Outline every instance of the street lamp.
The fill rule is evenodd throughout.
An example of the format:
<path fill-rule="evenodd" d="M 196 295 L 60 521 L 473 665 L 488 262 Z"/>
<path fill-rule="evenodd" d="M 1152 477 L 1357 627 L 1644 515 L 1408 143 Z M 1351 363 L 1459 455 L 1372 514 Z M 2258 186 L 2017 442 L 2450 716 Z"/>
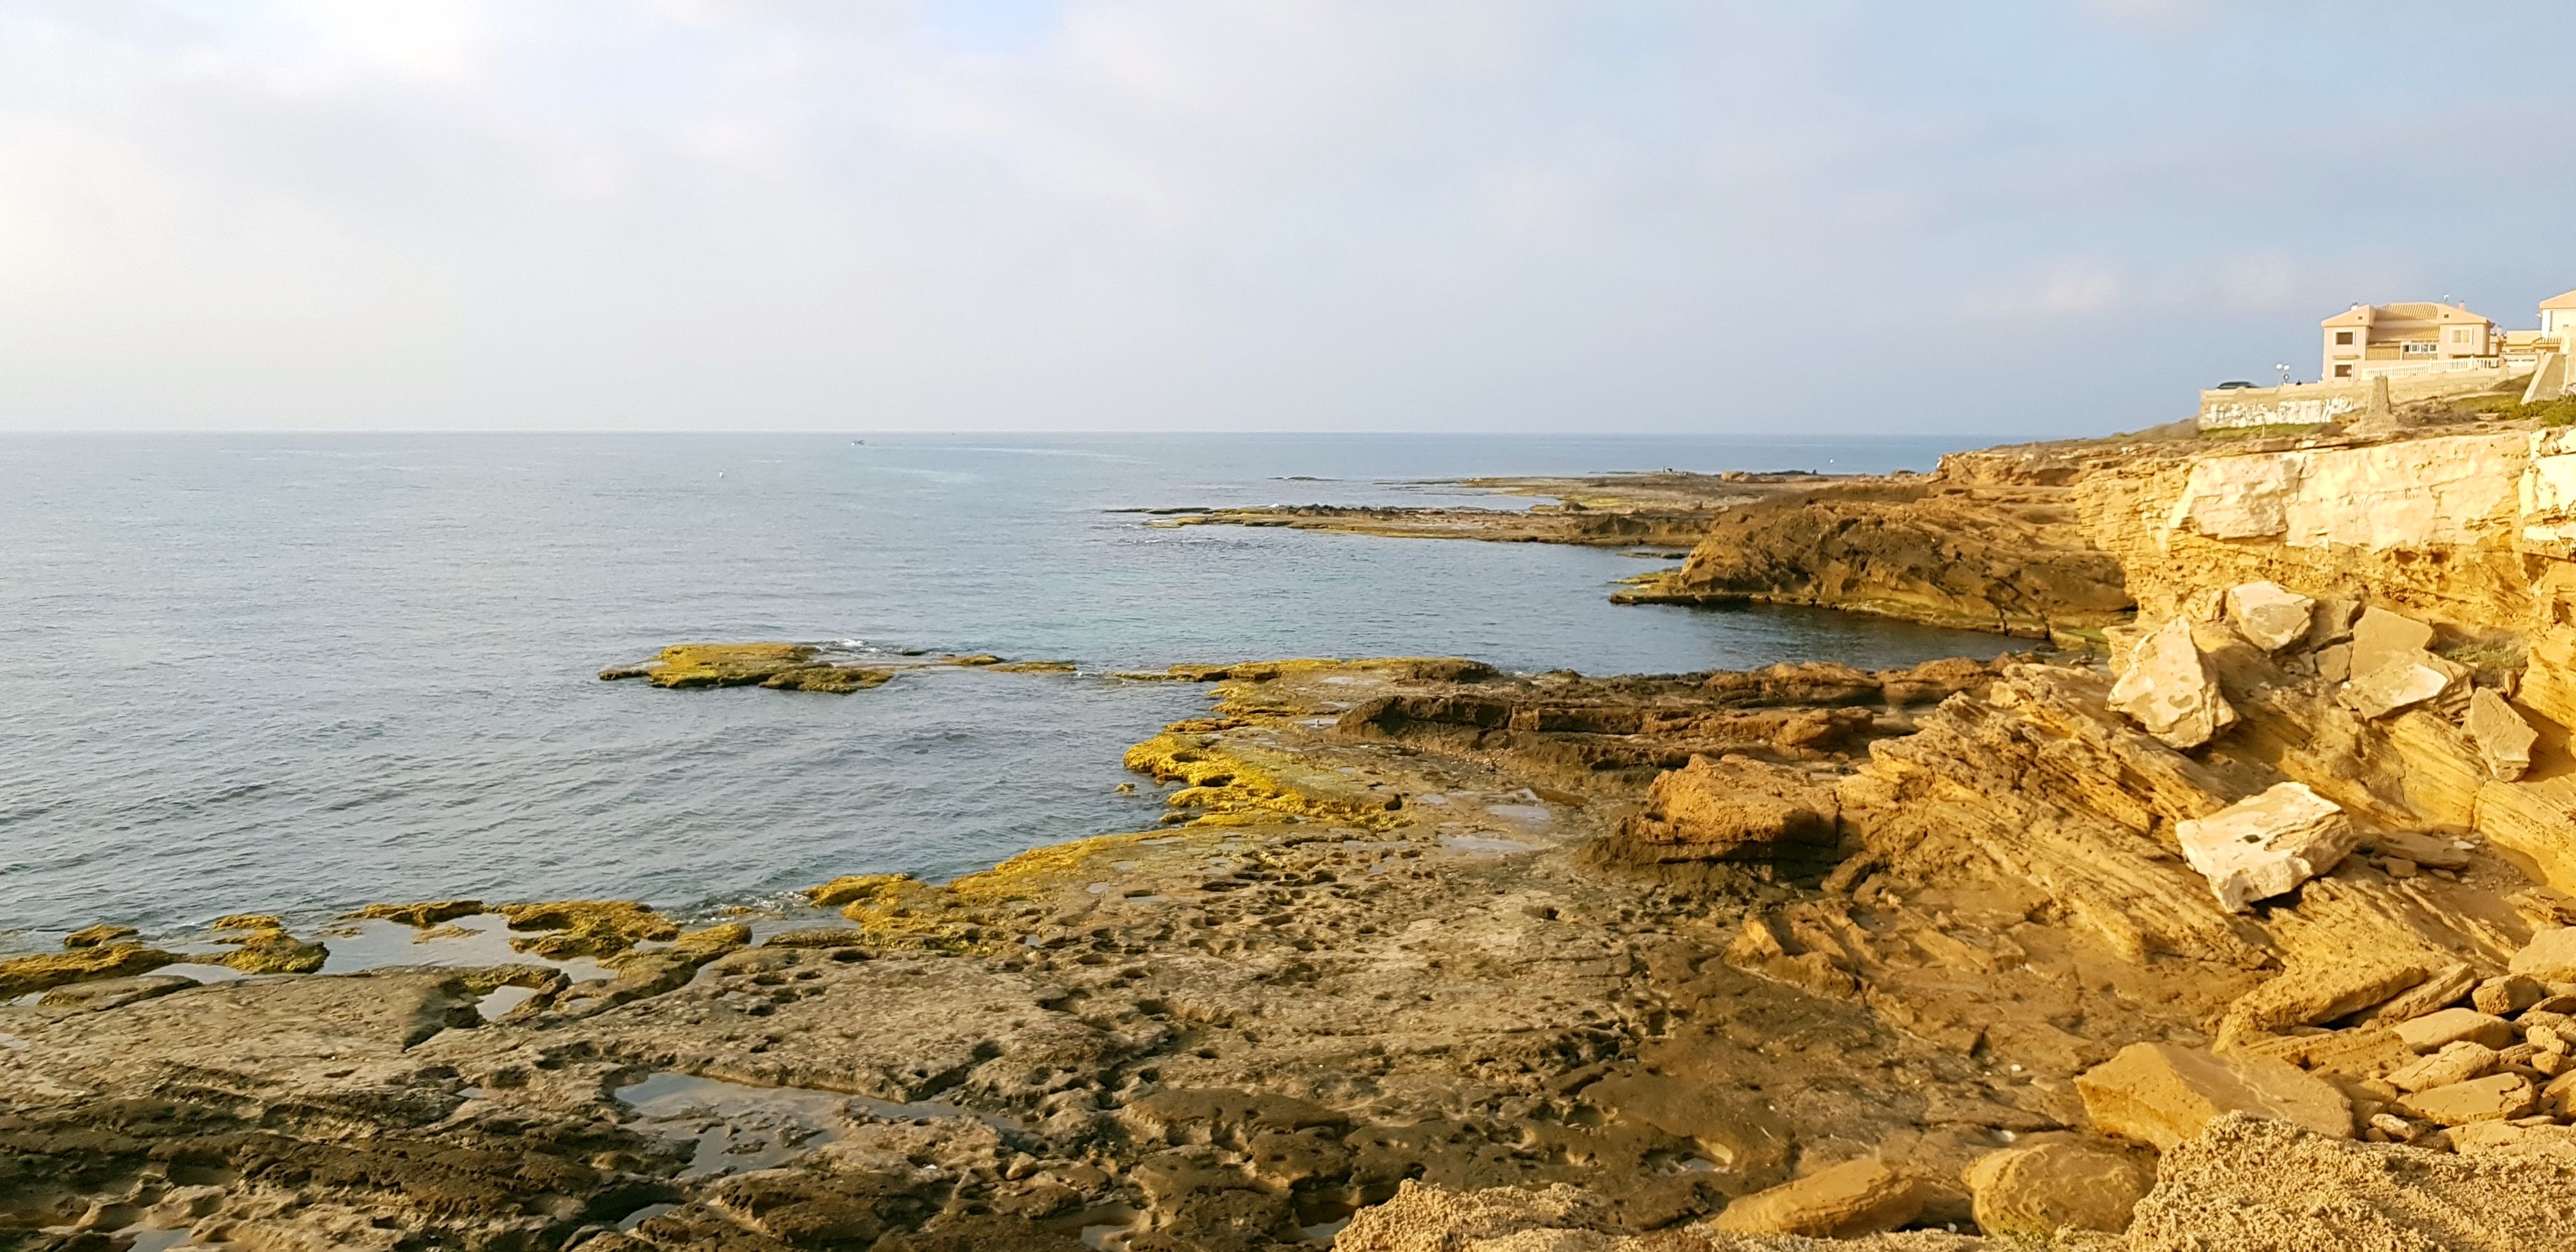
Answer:
<path fill-rule="evenodd" d="M 2279 385 L 2286 386 L 2292 384 L 2292 371 L 2291 366 L 2285 363 L 2276 363 L 2274 367 L 2278 375 Z"/>

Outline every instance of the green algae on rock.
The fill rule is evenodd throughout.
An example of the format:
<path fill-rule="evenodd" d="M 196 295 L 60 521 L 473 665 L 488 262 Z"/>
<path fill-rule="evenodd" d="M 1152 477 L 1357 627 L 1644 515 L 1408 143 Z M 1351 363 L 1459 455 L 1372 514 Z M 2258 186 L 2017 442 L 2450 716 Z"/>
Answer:
<path fill-rule="evenodd" d="M 604 957 L 600 963 L 617 972 L 613 979 L 572 984 L 556 996 L 552 1008 L 569 1017 L 587 1016 L 636 1000 L 671 992 L 687 984 L 701 966 L 749 945 L 750 929 L 742 923 L 724 923 L 681 934 L 669 947 L 646 950 L 631 950 Z"/>
<path fill-rule="evenodd" d="M 552 932 L 512 938 L 512 948 L 548 959 L 609 956 L 625 951 L 638 942 L 674 940 L 680 936 L 680 926 L 643 904 L 631 901 L 599 900 L 573 900 L 503 905 L 498 910 L 511 930 Z"/>
<path fill-rule="evenodd" d="M 1342 776 L 1308 768 L 1285 756 L 1262 753 L 1249 747 L 1225 745 L 1206 735 L 1170 731 L 1130 748 L 1124 757 L 1126 767 L 1161 780 L 1187 784 L 1165 800 L 1171 810 L 1200 809 L 1196 823 L 1212 825 L 1247 824 L 1284 815 L 1340 823 L 1371 830 L 1385 830 L 1403 822 L 1401 796 L 1370 790 Z"/>
<path fill-rule="evenodd" d="M 139 933 L 135 927 L 102 923 L 74 931 L 64 937 L 63 946 L 67 949 L 95 947 L 135 936 Z"/>
<path fill-rule="evenodd" d="M 809 927 L 780 932 L 764 940 L 762 946 L 776 948 L 843 949 L 862 947 L 868 942 L 868 933 L 860 929 L 837 927 Z"/>
<path fill-rule="evenodd" d="M 0 1001 L 73 983 L 130 976 L 185 960 L 183 956 L 133 943 L 83 944 L 60 953 L 32 955 L 0 962 Z"/>
<path fill-rule="evenodd" d="M 873 896 L 895 884 L 910 880 L 910 874 L 894 873 L 846 875 L 804 892 L 809 902 L 818 907 L 835 908 L 864 897 Z"/>
<path fill-rule="evenodd" d="M 666 647 L 653 660 L 640 665 L 603 669 L 599 676 L 604 682 L 641 677 L 657 688 L 684 688 L 747 686 L 844 694 L 881 685 L 895 676 L 892 669 L 818 660 L 822 650 L 815 645 L 779 642 L 679 644 Z"/>
<path fill-rule="evenodd" d="M 236 937 L 225 937 L 219 941 L 234 946 L 235 950 L 217 959 L 218 963 L 246 974 L 259 975 L 312 973 L 322 968 L 328 958 L 328 949 L 320 943 L 296 939 L 281 926 L 266 927 L 235 927 L 250 932 Z"/>

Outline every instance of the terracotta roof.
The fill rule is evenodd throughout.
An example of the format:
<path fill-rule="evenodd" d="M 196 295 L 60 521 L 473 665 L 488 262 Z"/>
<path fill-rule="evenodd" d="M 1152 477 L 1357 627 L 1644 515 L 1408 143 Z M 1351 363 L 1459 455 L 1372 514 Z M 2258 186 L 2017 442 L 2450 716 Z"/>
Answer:
<path fill-rule="evenodd" d="M 2542 301 L 2538 307 L 2544 310 L 2557 310 L 2576 309 L 2576 290 L 2572 290 L 2558 296 Z"/>

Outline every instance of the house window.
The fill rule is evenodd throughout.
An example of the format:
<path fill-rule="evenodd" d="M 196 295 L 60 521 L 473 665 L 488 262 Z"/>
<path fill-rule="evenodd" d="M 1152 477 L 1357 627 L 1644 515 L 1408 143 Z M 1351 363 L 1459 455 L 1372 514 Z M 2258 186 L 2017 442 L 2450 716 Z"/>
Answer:
<path fill-rule="evenodd" d="M 2352 366 L 2348 364 L 2339 364 L 2334 367 L 2334 376 L 2340 378 L 2348 378 L 2352 376 Z"/>
<path fill-rule="evenodd" d="M 2354 331 L 2336 331 L 2335 343 L 2339 346 L 2348 346 L 2354 343 Z"/>
<path fill-rule="evenodd" d="M 2402 354 L 2408 356 L 2426 356 L 2438 354 L 2438 343 L 2423 341 L 2410 341 L 2402 344 Z"/>
<path fill-rule="evenodd" d="M 2455 328 L 2450 331 L 2451 342 L 2455 344 L 2465 344 L 2468 340 L 2468 333 L 2465 329 Z"/>

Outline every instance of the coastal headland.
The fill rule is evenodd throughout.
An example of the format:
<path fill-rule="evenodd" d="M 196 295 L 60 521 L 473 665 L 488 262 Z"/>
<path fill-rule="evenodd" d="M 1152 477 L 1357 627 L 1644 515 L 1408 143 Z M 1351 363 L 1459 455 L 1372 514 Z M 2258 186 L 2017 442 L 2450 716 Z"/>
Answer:
<path fill-rule="evenodd" d="M 167 951 L 103 918 L 52 954 L 1 963 L 0 1247 L 59 1249 L 1180 1249 L 1511 1250 L 2553 1247 L 2576 1223 L 2576 437 L 2525 419 L 2380 432 L 2095 441 L 1954 455 L 1933 475 L 1709 484 L 1701 504 L 1653 503 L 1652 540 L 1589 531 L 1619 485 L 1550 515 L 1181 517 L 1405 534 L 1690 546 L 1688 562 L 1626 593 L 1641 600 L 1810 604 L 2027 636 L 2031 653 L 1872 672 L 1824 661 L 1681 675 L 1514 674 L 1458 657 L 1221 662 L 1095 680 L 1205 683 L 1207 715 L 1144 733 L 1125 764 L 1164 797 L 1160 827 L 1037 849 L 947 883 L 854 872 L 774 912 L 686 918 L 623 901 L 382 901 L 342 925 L 421 954 L 350 975 L 287 972 L 336 938 L 255 914 L 227 920 L 247 978 L 203 982 L 209 954 Z M 864 699 L 880 681 L 805 643 L 674 648 L 635 675 L 676 687 L 750 683 Z"/>

